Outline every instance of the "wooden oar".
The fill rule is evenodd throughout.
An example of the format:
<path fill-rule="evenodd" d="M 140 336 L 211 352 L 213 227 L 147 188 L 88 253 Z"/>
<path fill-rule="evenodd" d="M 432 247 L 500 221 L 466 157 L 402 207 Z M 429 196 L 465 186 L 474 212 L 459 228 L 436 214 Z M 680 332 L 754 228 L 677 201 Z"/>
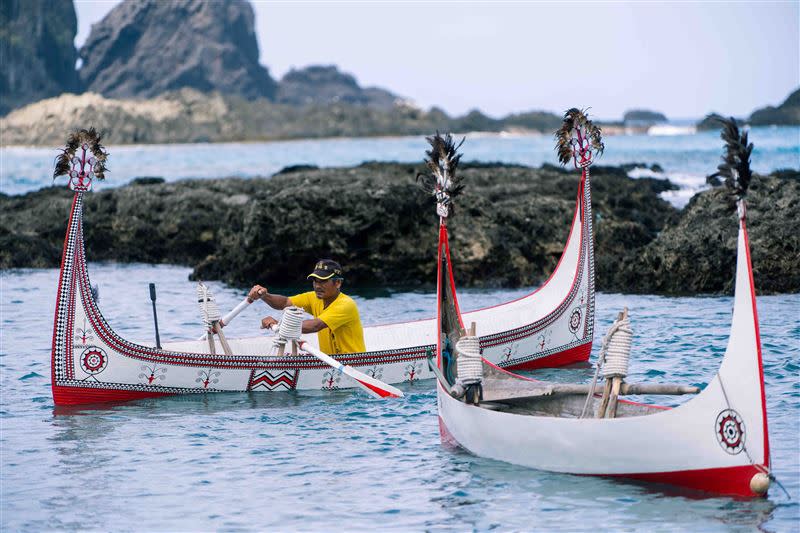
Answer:
<path fill-rule="evenodd" d="M 301 339 L 296 341 L 299 346 L 308 353 L 322 361 L 341 373 L 345 374 L 352 378 L 364 390 L 374 397 L 379 398 L 385 398 L 394 397 L 399 398 L 404 397 L 404 393 L 400 390 L 377 379 L 363 373 L 348 365 L 344 365 L 338 361 L 311 345 L 306 341 Z M 276 325 L 272 325 L 268 328 L 277 333 L 278 329 Z"/>
<path fill-rule="evenodd" d="M 252 303 L 246 297 L 243 301 L 238 304 L 227 314 L 218 321 L 218 325 L 220 329 L 226 326 L 247 307 Z M 207 337 L 204 335 L 197 340 L 203 340 Z"/>
<path fill-rule="evenodd" d="M 247 307 L 252 303 L 247 297 L 238 304 L 227 314 L 219 321 L 220 328 L 226 326 Z"/>

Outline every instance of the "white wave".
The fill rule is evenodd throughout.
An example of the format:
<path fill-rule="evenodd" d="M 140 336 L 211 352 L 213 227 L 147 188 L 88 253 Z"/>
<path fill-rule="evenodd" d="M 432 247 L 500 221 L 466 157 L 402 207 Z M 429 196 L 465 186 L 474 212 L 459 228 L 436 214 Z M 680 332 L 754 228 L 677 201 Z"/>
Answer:
<path fill-rule="evenodd" d="M 668 179 L 673 183 L 679 187 L 679 189 L 670 191 L 666 191 L 660 194 L 661 198 L 669 202 L 674 206 L 679 209 L 683 208 L 694 195 L 699 192 L 708 188 L 705 180 L 705 176 L 697 174 L 672 172 L 668 173 L 658 172 L 646 167 L 637 167 L 628 172 L 628 176 L 635 179 L 642 178 L 649 178 Z"/>
<path fill-rule="evenodd" d="M 654 125 L 648 128 L 647 134 L 651 136 L 665 136 L 688 135 L 696 134 L 696 126 L 681 126 L 666 124 Z"/>

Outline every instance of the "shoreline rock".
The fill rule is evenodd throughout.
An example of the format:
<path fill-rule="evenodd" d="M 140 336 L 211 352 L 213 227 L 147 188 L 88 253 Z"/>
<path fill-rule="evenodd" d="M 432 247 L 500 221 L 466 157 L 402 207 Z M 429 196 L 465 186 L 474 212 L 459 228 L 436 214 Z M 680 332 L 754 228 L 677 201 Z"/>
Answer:
<path fill-rule="evenodd" d="M 348 282 L 362 287 L 430 287 L 433 283 L 436 219 L 432 201 L 413 182 L 422 165 L 391 163 L 366 163 L 352 168 L 288 168 L 270 178 L 191 180 L 166 183 L 157 178 L 146 178 L 125 186 L 88 195 L 85 202 L 85 230 L 88 260 L 184 264 L 193 266 L 192 278 L 217 279 L 244 288 L 256 282 L 285 286 L 304 282 L 297 273 L 320 257 L 334 257 L 346 266 Z M 736 222 L 718 188 L 697 194 L 682 212 L 660 198 L 659 193 L 675 188 L 668 180 L 628 178 L 624 168 L 597 166 L 592 172 L 598 290 L 629 293 L 688 294 L 729 292 L 733 271 Z M 578 178 L 575 172 L 548 165 L 538 168 L 496 164 L 464 165 L 462 172 L 467 186 L 450 225 L 455 276 L 463 287 L 533 287 L 548 277 L 559 258 L 571 223 Z M 790 171 L 755 178 L 749 195 L 751 244 L 759 293 L 800 292 L 800 276 L 797 271 L 800 240 L 791 221 L 800 219 L 800 172 Z M 18 196 L 0 195 L 4 221 L 0 231 L 0 268 L 58 267 L 71 194 L 63 185 Z"/>
<path fill-rule="evenodd" d="M 90 124 L 102 132 L 105 144 L 136 144 L 192 142 L 234 142 L 333 137 L 365 137 L 385 135 L 427 135 L 434 131 L 487 131 L 498 132 L 512 128 L 551 134 L 562 123 L 559 116 L 544 111 L 511 115 L 507 119 L 492 119 L 477 111 L 453 119 L 436 107 L 427 112 L 399 100 L 391 108 L 343 102 L 300 106 L 276 103 L 264 98 L 253 100 L 217 93 L 206 94 L 192 89 L 182 89 L 147 100 L 106 98 L 96 93 L 66 94 L 29 105 L 0 118 L 0 126 L 3 130 L 3 145 L 49 146 L 62 144 L 67 133 Z"/>

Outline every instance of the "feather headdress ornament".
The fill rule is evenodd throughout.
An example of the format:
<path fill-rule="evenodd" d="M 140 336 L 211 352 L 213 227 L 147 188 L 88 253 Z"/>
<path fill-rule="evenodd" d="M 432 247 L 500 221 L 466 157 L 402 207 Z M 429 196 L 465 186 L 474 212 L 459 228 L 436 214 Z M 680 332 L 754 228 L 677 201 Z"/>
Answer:
<path fill-rule="evenodd" d="M 452 212 L 451 199 L 461 193 L 464 187 L 462 180 L 457 174 L 457 168 L 462 155 L 458 153 L 459 148 L 464 144 L 465 137 L 457 145 L 449 133 L 442 137 L 438 132 L 433 136 L 425 137 L 431 147 L 426 153 L 425 163 L 430 174 L 418 173 L 416 179 L 424 191 L 435 196 L 442 209 L 446 212 Z"/>
<path fill-rule="evenodd" d="M 565 112 L 561 128 L 555 133 L 559 162 L 564 165 L 573 159 L 579 164 L 578 158 L 589 150 L 593 150 L 596 154 L 601 155 L 604 149 L 601 134 L 601 129 L 590 120 L 586 111 L 572 108 Z"/>
<path fill-rule="evenodd" d="M 83 172 L 90 178 L 95 177 L 100 180 L 105 179 L 106 163 L 108 153 L 101 143 L 101 135 L 93 127 L 88 129 L 82 129 L 74 132 L 70 135 L 62 152 L 57 156 L 53 178 L 64 175 L 68 175 L 73 180 L 77 178 L 77 173 Z M 85 147 L 87 156 L 85 160 L 78 156 L 78 151 Z M 90 168 L 84 168 L 87 163 Z"/>
<path fill-rule="evenodd" d="M 722 157 L 722 162 L 718 166 L 717 172 L 707 177 L 707 181 L 711 181 L 717 177 L 723 178 L 725 184 L 731 192 L 739 198 L 743 198 L 748 190 L 752 177 L 750 166 L 750 158 L 753 148 L 753 144 L 748 142 L 748 133 L 739 129 L 736 119 L 732 117 L 725 119 L 719 116 L 713 116 L 722 126 L 721 138 L 725 143 L 725 151 Z"/>

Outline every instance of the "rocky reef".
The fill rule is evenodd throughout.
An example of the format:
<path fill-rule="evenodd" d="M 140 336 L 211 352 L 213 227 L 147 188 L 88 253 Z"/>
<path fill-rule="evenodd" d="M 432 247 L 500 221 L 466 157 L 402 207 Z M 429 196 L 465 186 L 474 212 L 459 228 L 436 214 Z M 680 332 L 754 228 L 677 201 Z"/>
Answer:
<path fill-rule="evenodd" d="M 608 289 L 623 292 L 658 293 L 665 294 L 731 293 L 734 279 L 738 226 L 734 201 L 725 187 L 717 187 L 695 195 L 684 209 L 676 223 L 667 225 L 657 237 L 635 254 L 630 254 L 609 273 L 611 277 Z M 800 292 L 800 234 L 796 225 L 800 218 L 800 171 L 787 169 L 769 176 L 754 176 L 747 197 L 747 222 L 755 284 L 760 293 Z"/>
<path fill-rule="evenodd" d="M 88 259 L 95 261 L 170 263 L 192 265 L 194 278 L 218 279 L 243 288 L 257 281 L 268 284 L 295 285 L 304 281 L 298 273 L 320 257 L 334 257 L 346 267 L 348 282 L 363 287 L 431 286 L 435 269 L 436 219 L 433 202 L 414 182 L 421 164 L 367 163 L 351 168 L 290 168 L 270 178 L 198 180 L 165 183 L 159 178 L 141 179 L 127 186 L 90 194 L 85 201 L 85 229 Z M 724 190 L 717 188 L 698 194 L 682 212 L 661 199 L 658 194 L 675 187 L 666 180 L 628 178 L 624 168 L 595 167 L 592 180 L 598 290 L 606 291 L 679 294 L 730 292 L 734 266 L 736 217 Z M 577 188 L 578 174 L 548 165 L 538 168 L 491 164 L 464 164 L 462 173 L 468 186 L 460 198 L 451 225 L 451 244 L 456 277 L 462 286 L 507 287 L 533 286 L 545 280 L 558 261 L 569 229 Z M 755 177 L 748 196 L 750 234 L 757 288 L 763 293 L 800 291 L 800 239 L 793 222 L 800 219 L 800 175 L 795 171 Z M 71 196 L 64 186 L 56 186 L 20 196 L 0 196 L 0 209 L 5 213 L 0 232 L 0 268 L 58 266 Z"/>
<path fill-rule="evenodd" d="M 290 168 L 270 178 L 248 179 L 191 180 L 167 183 L 151 178 L 90 194 L 85 201 L 85 231 L 89 260 L 192 264 L 195 276 L 245 286 L 255 280 L 281 284 L 296 283 L 298 265 L 312 264 L 319 256 L 333 256 L 346 265 L 349 281 L 366 286 L 431 284 L 434 265 L 437 224 L 433 200 L 423 193 L 414 180 L 422 165 L 387 163 L 367 163 L 351 168 Z M 452 224 L 453 253 L 459 282 L 473 286 L 525 286 L 538 284 L 553 270 L 563 248 L 574 208 L 578 178 L 577 173 L 550 166 L 534 168 L 485 164 L 465 164 L 462 173 L 469 186 L 460 199 Z M 599 265 L 613 265 L 624 248 L 642 247 L 651 241 L 677 212 L 657 194 L 672 187 L 666 180 L 630 179 L 621 167 L 597 167 L 593 173 Z M 0 196 L 0 207 L 7 216 L 0 237 L 0 264 L 2 268 L 58 265 L 70 200 L 69 190 L 56 186 L 20 196 Z M 610 235 L 625 235 L 625 243 L 603 245 Z"/>
<path fill-rule="evenodd" d="M 77 31 L 77 19 L 72 0 L 3 0 L 0 4 L 0 71 L 0 115 L 25 104 L 66 92 L 79 92 L 81 88 L 75 68 L 77 53 L 73 42 Z"/>
<path fill-rule="evenodd" d="M 104 19 L 95 25 L 79 53 L 84 65 L 80 68 L 80 76 L 88 90 L 112 97 L 150 97 L 188 86 L 206 92 L 216 91 L 252 98 L 274 96 L 276 86 L 267 69 L 260 64 L 254 24 L 253 6 L 243 0 L 232 0 L 225 2 L 205 2 L 198 0 L 172 0 L 166 3 L 155 0 L 141 0 L 134 2 L 123 2 L 110 11 Z"/>

